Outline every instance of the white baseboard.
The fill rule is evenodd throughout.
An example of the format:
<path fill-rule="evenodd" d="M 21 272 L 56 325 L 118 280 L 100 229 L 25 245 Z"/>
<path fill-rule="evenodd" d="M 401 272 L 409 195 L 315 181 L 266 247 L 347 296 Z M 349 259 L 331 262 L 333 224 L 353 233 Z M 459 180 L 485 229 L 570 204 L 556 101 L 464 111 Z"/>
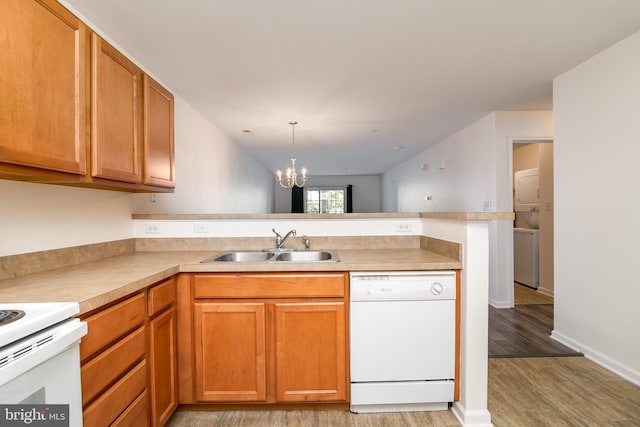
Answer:
<path fill-rule="evenodd" d="M 640 386 L 640 372 L 629 367 L 592 348 L 581 343 L 555 330 L 553 330 L 550 337 L 564 345 L 569 347 L 576 351 L 583 353 L 585 357 L 638 386 Z"/>
<path fill-rule="evenodd" d="M 513 308 L 513 304 L 509 301 L 498 301 L 494 299 L 490 298 L 489 299 L 489 303 L 492 307 L 500 309 L 505 308 Z"/>
<path fill-rule="evenodd" d="M 493 427 L 491 420 L 491 416 L 489 410 L 477 410 L 471 411 L 465 410 L 464 406 L 459 401 L 455 401 L 451 409 L 452 412 L 462 426 L 485 427 Z"/>

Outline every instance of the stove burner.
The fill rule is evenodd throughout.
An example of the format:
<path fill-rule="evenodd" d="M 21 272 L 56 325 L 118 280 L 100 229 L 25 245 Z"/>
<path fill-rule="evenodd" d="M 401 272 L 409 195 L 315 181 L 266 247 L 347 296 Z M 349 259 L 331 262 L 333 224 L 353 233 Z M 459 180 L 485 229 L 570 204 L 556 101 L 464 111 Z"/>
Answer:
<path fill-rule="evenodd" d="M 21 310 L 0 310 L 0 326 L 2 326 L 8 324 L 21 318 L 25 315 L 25 312 Z"/>

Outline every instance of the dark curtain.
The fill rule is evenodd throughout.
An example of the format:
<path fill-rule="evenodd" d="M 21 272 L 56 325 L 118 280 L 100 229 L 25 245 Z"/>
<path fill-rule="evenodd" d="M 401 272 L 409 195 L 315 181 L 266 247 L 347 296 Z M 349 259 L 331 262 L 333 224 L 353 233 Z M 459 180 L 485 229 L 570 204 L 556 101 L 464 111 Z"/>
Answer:
<path fill-rule="evenodd" d="M 348 185 L 346 189 L 346 213 L 353 213 L 352 198 L 352 185 Z"/>
<path fill-rule="evenodd" d="M 304 191 L 302 187 L 293 186 L 291 194 L 291 213 L 304 213 Z"/>

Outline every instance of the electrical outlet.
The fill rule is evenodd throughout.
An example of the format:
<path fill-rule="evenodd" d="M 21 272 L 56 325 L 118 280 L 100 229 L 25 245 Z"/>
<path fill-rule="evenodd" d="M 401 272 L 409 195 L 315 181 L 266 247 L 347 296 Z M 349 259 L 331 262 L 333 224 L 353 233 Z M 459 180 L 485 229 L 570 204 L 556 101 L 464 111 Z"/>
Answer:
<path fill-rule="evenodd" d="M 408 233 L 412 231 L 411 228 L 412 228 L 410 223 L 404 222 L 400 222 L 396 224 L 396 232 L 403 233 Z"/>
<path fill-rule="evenodd" d="M 488 212 L 492 210 L 492 205 L 491 201 L 484 201 L 484 211 Z"/>
<path fill-rule="evenodd" d="M 426 195 L 425 197 L 424 195 L 424 200 L 426 201 L 430 201 L 432 200 L 432 196 L 430 195 Z"/>
<path fill-rule="evenodd" d="M 207 223 L 195 223 L 194 226 L 194 233 L 207 233 L 209 232 Z"/>
<path fill-rule="evenodd" d="M 145 233 L 148 234 L 157 234 L 161 233 L 160 223 L 146 223 L 145 226 Z"/>

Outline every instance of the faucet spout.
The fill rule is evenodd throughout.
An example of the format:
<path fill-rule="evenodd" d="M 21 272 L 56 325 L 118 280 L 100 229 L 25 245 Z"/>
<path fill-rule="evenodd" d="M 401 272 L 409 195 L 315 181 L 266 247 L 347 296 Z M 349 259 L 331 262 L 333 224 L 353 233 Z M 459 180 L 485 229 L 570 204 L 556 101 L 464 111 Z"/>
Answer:
<path fill-rule="evenodd" d="M 284 237 L 279 234 L 273 227 L 272 230 L 275 233 L 276 237 L 276 248 L 281 249 L 288 238 L 292 236 L 296 236 L 296 230 L 294 229 L 288 231 Z"/>
<path fill-rule="evenodd" d="M 282 248 L 282 247 L 288 238 L 292 236 L 296 236 L 296 230 L 294 229 L 292 229 L 282 238 L 281 243 L 278 247 L 278 248 Z"/>

